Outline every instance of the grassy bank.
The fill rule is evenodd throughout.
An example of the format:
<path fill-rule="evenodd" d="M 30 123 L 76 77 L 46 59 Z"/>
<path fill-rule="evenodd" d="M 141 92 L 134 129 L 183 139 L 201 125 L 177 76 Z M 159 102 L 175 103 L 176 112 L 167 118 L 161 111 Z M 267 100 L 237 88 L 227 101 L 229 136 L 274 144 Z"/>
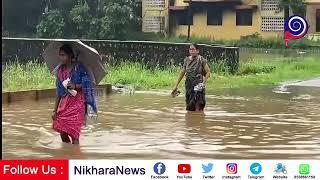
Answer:
<path fill-rule="evenodd" d="M 224 72 L 222 67 L 217 69 L 215 65 L 211 65 L 213 71 L 212 78 L 208 81 L 207 88 L 208 92 L 218 89 L 229 88 L 235 88 L 252 87 L 268 85 L 272 86 L 284 81 L 291 80 L 306 79 L 316 77 L 320 77 L 320 61 L 313 57 L 310 57 L 302 59 L 274 59 L 270 60 L 266 59 L 253 59 L 240 64 L 240 68 L 236 74 L 232 75 Z M 105 77 L 101 83 L 132 85 L 137 89 L 142 89 L 146 90 L 151 89 L 170 89 L 174 86 L 180 67 L 170 67 L 163 69 L 148 70 L 143 64 L 124 63 L 123 64 L 109 68 L 109 74 Z M 30 62 L 24 65 L 17 63 L 7 64 L 3 70 L 2 79 L 3 87 L 3 91 L 15 91 L 31 89 L 53 88 L 55 84 L 55 77 L 51 75 L 45 64 L 39 64 L 34 62 Z M 182 82 L 181 90 L 183 85 Z"/>
<path fill-rule="evenodd" d="M 217 44 L 233 46 L 242 47 L 253 48 L 257 48 L 280 49 L 286 49 L 283 38 L 262 38 L 260 34 L 256 33 L 248 36 L 240 40 L 212 40 L 205 37 L 201 38 L 197 37 L 190 37 L 189 41 L 187 40 L 187 36 L 181 35 L 177 37 L 164 37 L 163 35 L 155 33 L 137 33 L 129 40 L 140 40 L 155 41 L 174 42 L 183 43 L 188 42 L 206 44 Z M 289 48 L 301 49 L 320 48 L 320 41 L 315 41 L 305 38 L 297 40 L 291 40 L 289 44 Z"/>

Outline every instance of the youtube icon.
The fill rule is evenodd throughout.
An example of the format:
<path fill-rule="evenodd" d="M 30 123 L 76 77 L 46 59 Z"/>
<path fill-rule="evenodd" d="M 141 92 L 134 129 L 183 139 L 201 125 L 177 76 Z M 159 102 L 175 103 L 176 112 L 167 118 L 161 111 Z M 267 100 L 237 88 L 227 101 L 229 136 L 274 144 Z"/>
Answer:
<path fill-rule="evenodd" d="M 191 165 L 189 164 L 179 164 L 178 167 L 178 172 L 181 173 L 190 173 L 191 171 Z"/>

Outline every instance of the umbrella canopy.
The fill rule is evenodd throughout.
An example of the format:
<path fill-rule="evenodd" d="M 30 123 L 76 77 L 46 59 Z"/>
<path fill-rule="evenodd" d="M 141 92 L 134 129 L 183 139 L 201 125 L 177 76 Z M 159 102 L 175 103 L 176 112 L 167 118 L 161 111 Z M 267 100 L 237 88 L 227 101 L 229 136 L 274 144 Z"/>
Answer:
<path fill-rule="evenodd" d="M 42 55 L 49 69 L 52 73 L 56 73 L 55 72 L 61 64 L 61 61 L 59 57 L 59 51 L 61 46 L 65 43 L 66 43 L 70 44 L 73 50 L 75 57 L 74 61 L 79 62 L 81 62 L 86 68 L 92 80 L 95 84 L 98 84 L 103 78 L 106 74 L 107 73 L 105 67 L 99 54 L 95 49 L 83 43 L 79 40 L 71 40 L 57 39 L 50 43 L 49 44 Z"/>

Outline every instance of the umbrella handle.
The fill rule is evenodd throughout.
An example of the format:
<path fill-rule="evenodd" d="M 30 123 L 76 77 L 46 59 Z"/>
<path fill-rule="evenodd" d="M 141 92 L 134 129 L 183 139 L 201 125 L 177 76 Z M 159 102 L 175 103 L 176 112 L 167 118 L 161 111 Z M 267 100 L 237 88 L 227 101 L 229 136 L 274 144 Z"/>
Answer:
<path fill-rule="evenodd" d="M 80 53 L 80 51 L 79 50 L 75 50 L 75 61 L 77 62 L 78 61 L 78 57 Z"/>

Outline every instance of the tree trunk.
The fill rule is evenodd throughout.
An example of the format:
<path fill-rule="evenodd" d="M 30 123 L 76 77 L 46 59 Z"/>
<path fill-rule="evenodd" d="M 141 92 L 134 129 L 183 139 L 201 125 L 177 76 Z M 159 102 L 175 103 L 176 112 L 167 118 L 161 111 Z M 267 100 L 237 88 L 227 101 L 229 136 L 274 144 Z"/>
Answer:
<path fill-rule="evenodd" d="M 284 10 L 284 18 L 287 19 L 290 15 L 290 8 L 289 7 L 285 7 Z"/>

